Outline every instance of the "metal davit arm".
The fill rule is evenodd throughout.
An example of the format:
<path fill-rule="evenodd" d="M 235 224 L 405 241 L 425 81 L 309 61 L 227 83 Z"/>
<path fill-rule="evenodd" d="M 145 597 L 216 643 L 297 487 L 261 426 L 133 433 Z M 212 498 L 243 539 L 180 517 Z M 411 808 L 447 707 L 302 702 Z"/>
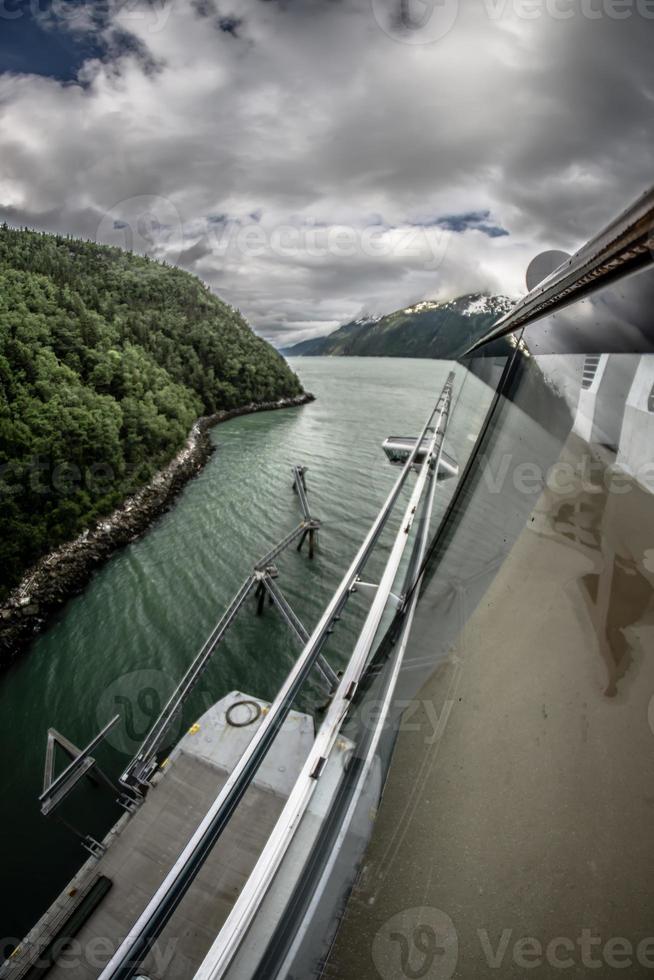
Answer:
<path fill-rule="evenodd" d="M 128 980 L 137 972 L 141 962 L 165 926 L 195 878 L 212 848 L 223 832 L 289 713 L 296 697 L 314 667 L 334 621 L 338 617 L 391 514 L 412 468 L 421 444 L 437 412 L 442 416 L 443 406 L 450 401 L 453 377 L 451 373 L 439 398 L 416 441 L 414 448 L 346 573 L 332 597 L 299 657 L 272 703 L 269 711 L 205 816 L 130 932 L 102 973 L 100 980 Z M 396 543 L 370 613 L 340 686 L 321 731 L 337 711 L 340 718 L 344 700 L 342 694 L 358 676 L 361 658 L 372 642 L 386 601 L 386 586 L 394 577 L 389 568 L 400 561 Z M 405 539 L 419 503 L 414 492 L 400 533 Z M 294 790 L 288 802 L 297 798 Z"/>

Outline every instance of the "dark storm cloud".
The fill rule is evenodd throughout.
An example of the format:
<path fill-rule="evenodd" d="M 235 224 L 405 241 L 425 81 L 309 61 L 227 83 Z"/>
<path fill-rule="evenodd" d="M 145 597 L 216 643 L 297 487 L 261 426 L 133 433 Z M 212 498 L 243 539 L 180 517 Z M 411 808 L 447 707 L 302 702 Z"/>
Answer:
<path fill-rule="evenodd" d="M 30 63 L 31 76 L 0 75 L 0 207 L 8 220 L 122 243 L 126 241 L 190 268 L 241 309 L 264 334 L 283 343 L 319 332 L 365 310 L 384 311 L 427 297 L 480 289 L 516 293 L 522 289 L 524 269 L 534 253 L 545 247 L 576 248 L 651 182 L 653 83 L 650 48 L 654 24 L 634 3 L 630 17 L 615 19 L 609 0 L 585 0 L 564 18 L 565 0 L 539 2 L 522 0 L 444 0 L 422 27 L 398 24 L 389 0 L 289 3 L 154 0 L 148 4 L 110 2 L 100 30 L 90 7 L 58 5 L 57 35 L 102 46 L 103 57 L 87 60 L 74 85 L 39 76 L 39 65 Z"/>

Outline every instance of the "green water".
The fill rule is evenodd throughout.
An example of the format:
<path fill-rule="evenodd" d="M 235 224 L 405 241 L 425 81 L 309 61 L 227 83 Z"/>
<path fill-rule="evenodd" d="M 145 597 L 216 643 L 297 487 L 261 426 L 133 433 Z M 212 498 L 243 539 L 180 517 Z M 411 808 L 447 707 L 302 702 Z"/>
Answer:
<path fill-rule="evenodd" d="M 292 361 L 306 388 L 317 394 L 316 402 L 300 408 L 239 418 L 216 428 L 212 435 L 218 449 L 205 469 L 184 491 L 174 506 L 143 538 L 121 551 L 93 578 L 83 594 L 71 601 L 22 659 L 0 678 L 0 743 L 3 748 L 0 800 L 0 827 L 3 847 L 0 933 L 8 939 L 23 936 L 77 868 L 85 854 L 75 837 L 52 820 L 40 816 L 36 798 L 40 792 L 47 730 L 51 725 L 81 746 L 116 712 L 121 712 L 120 726 L 95 756 L 114 778 L 121 772 L 153 717 L 257 558 L 300 521 L 299 503 L 291 490 L 291 465 L 306 464 L 311 510 L 324 522 L 314 562 L 292 548 L 279 561 L 279 585 L 307 627 L 313 627 L 397 475 L 379 447 L 388 434 L 416 434 L 434 403 L 451 365 L 435 361 L 343 358 L 311 358 Z M 251 599 L 191 698 L 174 735 L 220 697 L 234 688 L 272 699 L 298 652 L 273 608 L 257 619 Z M 121 812 L 106 789 L 79 784 L 64 813 L 84 831 L 101 836 Z M 447 446 L 461 457 L 468 449 L 482 407 L 475 389 L 457 382 L 455 396 L 461 404 L 452 419 Z M 364 598 L 354 597 L 326 652 L 336 667 L 350 650 L 364 611 Z M 307 709 L 322 698 L 319 688 L 309 686 L 300 705 Z M 374 559 L 380 566 L 385 548 Z"/>

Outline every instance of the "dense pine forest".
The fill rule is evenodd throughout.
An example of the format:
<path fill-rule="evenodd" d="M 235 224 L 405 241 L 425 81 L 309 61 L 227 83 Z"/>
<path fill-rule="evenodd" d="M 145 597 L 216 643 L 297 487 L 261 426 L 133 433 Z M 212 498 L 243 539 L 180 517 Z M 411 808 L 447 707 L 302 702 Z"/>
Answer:
<path fill-rule="evenodd" d="M 37 557 L 68 539 L 112 509 L 179 450 L 195 418 L 223 409 L 300 394 L 301 385 L 279 354 L 253 333 L 244 319 L 191 274 L 114 248 L 10 227 L 0 227 L 0 598 L 4 596 Z"/>

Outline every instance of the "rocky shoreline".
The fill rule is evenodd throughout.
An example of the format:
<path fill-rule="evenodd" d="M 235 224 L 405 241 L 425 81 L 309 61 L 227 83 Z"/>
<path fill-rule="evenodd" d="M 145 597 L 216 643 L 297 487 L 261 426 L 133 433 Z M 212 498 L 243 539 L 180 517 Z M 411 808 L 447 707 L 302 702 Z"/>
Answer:
<path fill-rule="evenodd" d="M 177 455 L 144 486 L 129 498 L 109 516 L 71 541 L 45 556 L 34 565 L 0 608 L 0 667 L 6 666 L 45 628 L 51 615 L 70 598 L 84 589 L 92 573 L 118 549 L 139 537 L 169 506 L 187 482 L 203 468 L 213 451 L 209 431 L 217 424 L 242 415 L 302 405 L 315 400 L 313 395 L 306 393 L 300 396 L 267 403 L 255 403 L 199 419 L 193 426 L 184 446 Z"/>

